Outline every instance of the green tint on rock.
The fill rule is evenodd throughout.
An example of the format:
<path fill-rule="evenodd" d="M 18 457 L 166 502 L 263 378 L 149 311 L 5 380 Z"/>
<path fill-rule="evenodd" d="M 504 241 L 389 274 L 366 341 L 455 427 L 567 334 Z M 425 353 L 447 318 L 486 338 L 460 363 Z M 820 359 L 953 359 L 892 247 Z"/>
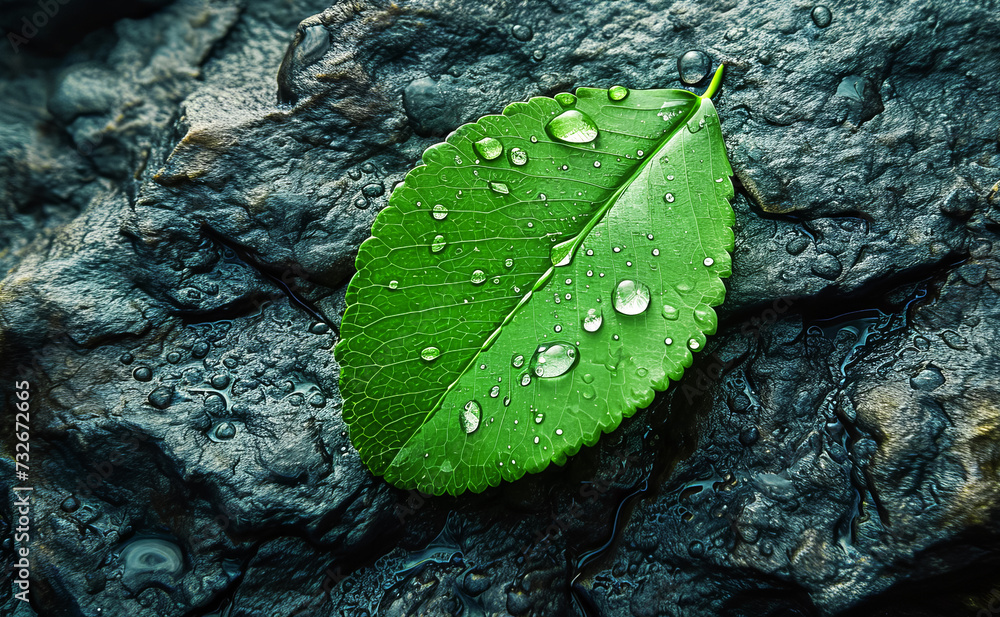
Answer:
<path fill-rule="evenodd" d="M 713 308 L 723 301 L 733 243 L 730 171 L 713 102 L 683 90 L 630 90 L 588 88 L 511 104 L 503 112 L 460 127 L 443 143 L 432 146 L 391 195 L 359 251 L 336 352 L 344 404 L 343 415 L 364 464 L 394 484 L 437 494 L 481 490 L 560 463 L 614 428 L 682 375 L 718 325 Z M 718 89 L 718 74 L 708 92 Z"/>

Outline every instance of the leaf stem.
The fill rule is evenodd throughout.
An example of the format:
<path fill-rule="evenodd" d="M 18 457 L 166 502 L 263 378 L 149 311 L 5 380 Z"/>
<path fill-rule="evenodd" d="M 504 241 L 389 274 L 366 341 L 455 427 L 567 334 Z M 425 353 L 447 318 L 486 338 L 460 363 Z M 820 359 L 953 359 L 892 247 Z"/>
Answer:
<path fill-rule="evenodd" d="M 720 64 L 717 69 L 706 91 L 702 96 L 702 98 L 712 98 L 718 90 L 721 84 L 723 74 L 724 64 Z"/>

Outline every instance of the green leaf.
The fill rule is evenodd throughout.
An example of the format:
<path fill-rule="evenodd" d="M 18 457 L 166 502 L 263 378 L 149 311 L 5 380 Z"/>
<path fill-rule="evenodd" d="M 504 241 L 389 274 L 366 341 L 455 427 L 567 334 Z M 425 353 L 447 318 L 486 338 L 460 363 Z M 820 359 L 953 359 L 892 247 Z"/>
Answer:
<path fill-rule="evenodd" d="M 723 302 L 734 242 L 731 175 L 715 109 L 708 96 L 718 87 L 719 72 L 705 97 L 681 90 L 578 89 L 576 93 L 510 104 L 503 112 L 464 126 L 424 153 L 423 160 L 394 191 L 359 251 L 337 348 L 344 411 L 354 444 L 368 468 L 396 485 L 436 494 L 477 491 L 559 463 L 616 426 L 680 376 L 717 327 L 714 307 Z"/>

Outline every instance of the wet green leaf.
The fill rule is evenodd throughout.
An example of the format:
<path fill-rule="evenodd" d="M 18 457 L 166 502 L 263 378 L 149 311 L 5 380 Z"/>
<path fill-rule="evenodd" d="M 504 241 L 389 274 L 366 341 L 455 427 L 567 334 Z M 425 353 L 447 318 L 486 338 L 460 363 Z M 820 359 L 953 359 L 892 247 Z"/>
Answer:
<path fill-rule="evenodd" d="M 370 469 L 398 486 L 439 494 L 481 490 L 564 461 L 652 400 L 654 392 L 679 379 L 717 325 L 713 307 L 722 303 L 734 245 L 731 172 L 712 100 L 681 90 L 633 90 L 617 87 L 607 90 L 590 88 L 509 105 L 502 113 L 462 127 L 423 154 L 423 160 L 393 192 L 358 254 L 356 275 L 350 284 L 336 357 L 340 364 L 344 412 L 354 445 Z"/>

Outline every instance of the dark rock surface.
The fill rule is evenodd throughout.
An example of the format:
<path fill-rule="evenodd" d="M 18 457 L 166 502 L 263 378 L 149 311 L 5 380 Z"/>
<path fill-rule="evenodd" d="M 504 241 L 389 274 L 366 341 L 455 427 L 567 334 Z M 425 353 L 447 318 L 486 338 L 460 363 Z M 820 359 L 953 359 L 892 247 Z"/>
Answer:
<path fill-rule="evenodd" d="M 832 6 L 832 24 L 819 29 L 806 5 L 773 1 L 478 3 L 461 0 L 351 3 L 184 0 L 118 5 L 75 0 L 24 46 L 3 51 L 0 142 L 0 339 L 5 418 L 12 417 L 11 385 L 17 377 L 32 381 L 33 587 L 30 608 L 0 588 L 2 614 L 67 616 L 452 615 L 706 616 L 711 615 L 975 615 L 1000 593 L 1000 320 L 1000 147 L 1000 22 L 991 3 L 882 2 Z M 362 468 L 344 430 L 332 348 L 355 253 L 387 195 L 425 149 L 457 126 L 515 101 L 583 86 L 678 87 L 677 57 L 698 48 L 728 69 L 717 103 L 738 184 L 735 266 L 718 333 L 681 383 L 566 465 L 477 495 L 435 499 L 394 489 Z M 11 30 L 36 3 L 0 1 L 0 24 Z M 11 497 L 0 504 L 4 559 L 13 558 Z M 3 479 L 13 478 L 13 449 L 4 438 Z M 103 12 L 100 19 L 74 19 L 82 10 Z"/>

